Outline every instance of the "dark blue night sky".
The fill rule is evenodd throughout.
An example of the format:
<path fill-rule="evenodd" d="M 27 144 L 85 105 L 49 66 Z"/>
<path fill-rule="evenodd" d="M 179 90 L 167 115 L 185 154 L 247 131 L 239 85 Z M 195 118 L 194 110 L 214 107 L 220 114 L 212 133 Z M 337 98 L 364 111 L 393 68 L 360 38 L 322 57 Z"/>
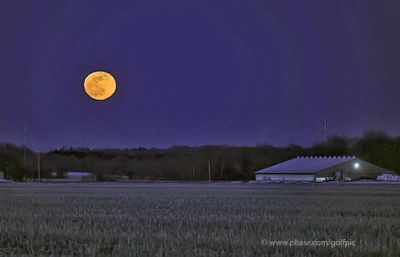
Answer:
<path fill-rule="evenodd" d="M 328 117 L 330 135 L 360 136 L 366 130 L 383 130 L 392 134 L 400 134 L 400 0 L 281 1 L 252 0 L 240 1 L 225 0 L 219 1 L 176 0 L 106 1 L 0 0 L 0 141 L 22 144 L 24 118 L 27 124 L 27 146 L 42 150 L 65 146 L 110 147 L 167 147 L 173 145 L 225 144 L 234 145 L 252 145 L 264 143 L 283 145 L 291 143 L 309 145 L 322 139 L 323 118 Z M 91 100 L 83 90 L 83 78 L 92 70 L 107 70 L 115 76 L 118 84 L 117 92 L 109 101 L 99 102 Z"/>

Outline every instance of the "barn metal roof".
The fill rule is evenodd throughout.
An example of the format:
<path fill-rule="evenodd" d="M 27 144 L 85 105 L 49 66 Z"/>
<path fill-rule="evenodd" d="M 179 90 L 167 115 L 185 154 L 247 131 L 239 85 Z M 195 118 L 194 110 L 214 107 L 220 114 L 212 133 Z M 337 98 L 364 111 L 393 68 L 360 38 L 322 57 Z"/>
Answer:
<path fill-rule="evenodd" d="M 356 159 L 356 156 L 344 156 L 338 157 L 334 156 L 325 157 L 327 156 L 321 157 L 298 157 L 264 169 L 255 172 L 256 174 L 271 173 L 276 174 L 285 173 L 308 174 L 312 174 L 325 169 Z"/>

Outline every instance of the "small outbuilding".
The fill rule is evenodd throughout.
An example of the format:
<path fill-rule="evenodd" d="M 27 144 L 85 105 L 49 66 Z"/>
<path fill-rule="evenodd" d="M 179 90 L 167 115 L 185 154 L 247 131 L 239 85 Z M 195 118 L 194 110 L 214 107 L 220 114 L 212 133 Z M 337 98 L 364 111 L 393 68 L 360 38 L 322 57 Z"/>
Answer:
<path fill-rule="evenodd" d="M 321 182 L 334 180 L 343 181 L 362 179 L 375 179 L 379 176 L 386 173 L 393 173 L 386 169 L 362 160 L 353 156 L 343 156 L 339 157 L 333 156 L 319 156 L 315 157 L 298 157 L 287 161 L 255 172 L 256 181 L 310 181 Z"/>
<path fill-rule="evenodd" d="M 5 179 L 4 176 L 4 172 L 2 171 L 0 171 L 0 183 L 4 183 L 9 182 L 11 181 Z"/>

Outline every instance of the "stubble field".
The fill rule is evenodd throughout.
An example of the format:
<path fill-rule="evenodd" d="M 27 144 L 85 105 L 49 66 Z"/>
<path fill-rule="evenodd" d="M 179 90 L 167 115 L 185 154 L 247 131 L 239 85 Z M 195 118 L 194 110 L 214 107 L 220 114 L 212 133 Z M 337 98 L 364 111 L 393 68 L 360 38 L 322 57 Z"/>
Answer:
<path fill-rule="evenodd" d="M 400 256 L 400 185 L 296 184 L 289 185 L 273 184 L 268 185 L 223 183 L 216 184 L 166 183 L 13 183 L 0 185 L 0 256 L 210 256 Z M 266 246 L 267 242 L 272 240 L 307 241 L 342 240 L 355 240 L 355 246 Z"/>

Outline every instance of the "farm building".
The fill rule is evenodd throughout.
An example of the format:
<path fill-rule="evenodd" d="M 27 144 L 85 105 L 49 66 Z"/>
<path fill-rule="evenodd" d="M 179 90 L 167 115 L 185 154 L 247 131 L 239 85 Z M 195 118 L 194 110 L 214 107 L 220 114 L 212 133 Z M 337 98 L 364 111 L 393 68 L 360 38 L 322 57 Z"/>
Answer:
<path fill-rule="evenodd" d="M 95 174 L 91 172 L 73 171 L 70 171 L 68 172 L 62 173 L 62 176 L 64 180 L 73 181 L 95 181 L 96 179 L 96 178 Z M 53 178 L 58 177 L 59 177 L 60 174 L 56 172 L 52 172 L 51 175 Z"/>
<path fill-rule="evenodd" d="M 334 180 L 340 180 L 375 179 L 380 175 L 391 172 L 385 169 L 352 156 L 338 157 L 325 157 L 298 157 L 276 165 L 255 172 L 256 177 L 256 181 L 313 181 L 320 182 Z"/>

